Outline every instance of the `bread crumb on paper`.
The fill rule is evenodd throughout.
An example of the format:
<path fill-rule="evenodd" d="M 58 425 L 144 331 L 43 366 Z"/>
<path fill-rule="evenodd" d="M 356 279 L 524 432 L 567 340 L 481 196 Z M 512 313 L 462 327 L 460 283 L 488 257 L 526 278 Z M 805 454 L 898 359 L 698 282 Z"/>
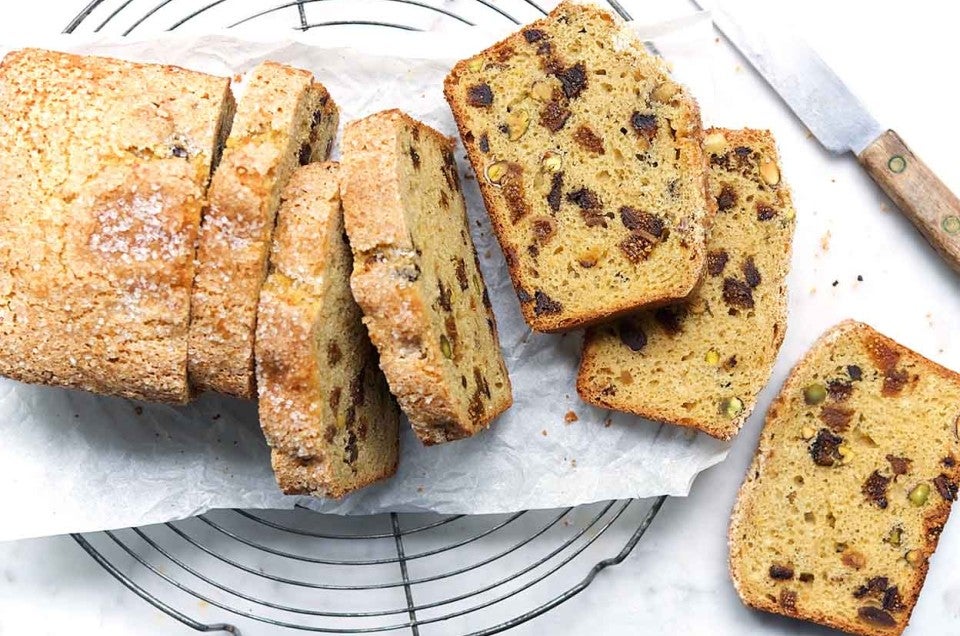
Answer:
<path fill-rule="evenodd" d="M 568 411 L 564 417 L 564 421 L 568 424 L 573 423 L 578 421 L 579 419 L 576 413 L 572 411 Z"/>
<path fill-rule="evenodd" d="M 825 253 L 829 251 L 830 247 L 830 243 L 832 236 L 831 232 L 828 230 L 821 236 L 820 243 L 821 251 Z"/>

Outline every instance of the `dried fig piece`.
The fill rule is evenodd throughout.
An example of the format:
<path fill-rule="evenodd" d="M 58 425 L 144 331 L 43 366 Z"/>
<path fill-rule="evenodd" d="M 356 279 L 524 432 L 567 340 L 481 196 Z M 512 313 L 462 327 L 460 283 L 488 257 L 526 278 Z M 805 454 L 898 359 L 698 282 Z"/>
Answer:
<path fill-rule="evenodd" d="M 534 313 L 538 316 L 546 314 L 554 314 L 561 313 L 563 309 L 562 304 L 554 300 L 542 291 L 536 290 L 534 296 L 535 304 L 534 309 Z"/>
<path fill-rule="evenodd" d="M 569 99 L 574 99 L 578 97 L 587 86 L 587 78 L 585 66 L 584 62 L 577 62 L 575 65 L 554 73 L 561 83 L 564 95 Z"/>
<path fill-rule="evenodd" d="M 815 464 L 827 467 L 832 467 L 840 463 L 842 458 L 839 452 L 839 447 L 843 442 L 843 438 L 834 434 L 829 430 L 825 428 L 821 428 L 818 432 L 815 438 L 809 447 L 809 452 Z"/>
<path fill-rule="evenodd" d="M 575 140 L 580 146 L 588 151 L 601 155 L 605 154 L 605 151 L 602 139 L 587 126 L 582 125 L 577 128 L 573 136 Z"/>
<path fill-rule="evenodd" d="M 945 501 L 955 501 L 958 496 L 958 491 L 960 491 L 960 486 L 956 483 L 950 480 L 948 476 L 944 474 L 940 474 L 938 477 L 934 478 L 933 482 L 937 491 Z"/>
<path fill-rule="evenodd" d="M 721 191 L 716 200 L 717 206 L 719 211 L 724 212 L 730 210 L 736 205 L 737 199 L 736 192 L 728 185 L 724 185 L 721 190 Z"/>
<path fill-rule="evenodd" d="M 723 271 L 729 259 L 728 253 L 724 249 L 709 251 L 707 255 L 707 270 L 710 276 L 719 276 Z"/>
<path fill-rule="evenodd" d="M 486 107 L 492 105 L 493 101 L 493 93 L 491 87 L 485 83 L 481 83 L 468 88 L 467 95 L 467 101 L 470 106 L 477 107 Z"/>
<path fill-rule="evenodd" d="M 619 323 L 618 328 L 619 336 L 622 343 L 635 352 L 642 350 L 647 345 L 647 337 L 641 326 L 635 320 L 624 320 Z"/>
<path fill-rule="evenodd" d="M 892 478 L 885 477 L 875 470 L 868 478 L 862 487 L 862 492 L 868 501 L 875 504 L 882 509 L 886 509 L 888 505 L 887 494 L 887 488 Z"/>
<path fill-rule="evenodd" d="M 896 625 L 895 619 L 886 610 L 871 606 L 865 606 L 858 609 L 858 617 L 864 621 L 885 627 L 892 627 Z"/>
<path fill-rule="evenodd" d="M 560 208 L 561 202 L 563 183 L 563 172 L 559 172 L 552 175 L 551 188 L 547 196 L 547 202 L 550 208 L 554 212 L 558 212 Z"/>
<path fill-rule="evenodd" d="M 754 307 L 754 300 L 750 286 L 736 278 L 729 277 L 724 279 L 722 296 L 725 302 L 731 307 L 743 309 L 749 309 Z"/>
<path fill-rule="evenodd" d="M 886 458 L 890 465 L 894 476 L 904 475 L 909 472 L 912 460 L 904 457 L 898 457 L 887 453 Z"/>
<path fill-rule="evenodd" d="M 835 432 L 840 433 L 845 432 L 848 428 L 855 411 L 840 406 L 832 405 L 824 405 L 820 413 L 819 418 Z"/>

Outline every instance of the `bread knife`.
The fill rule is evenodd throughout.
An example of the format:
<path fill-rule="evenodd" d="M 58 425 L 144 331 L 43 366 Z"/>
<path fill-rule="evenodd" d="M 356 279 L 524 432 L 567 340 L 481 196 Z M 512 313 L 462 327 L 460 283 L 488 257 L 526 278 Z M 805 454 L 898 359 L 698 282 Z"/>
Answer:
<path fill-rule="evenodd" d="M 841 80 L 807 44 L 771 19 L 766 19 L 753 7 L 748 11 L 729 13 L 725 7 L 739 3 L 721 2 L 711 10 L 714 24 L 751 64 L 828 151 L 838 154 L 853 153 L 865 170 L 954 270 L 960 274 L 960 201 L 940 179 L 910 150 L 897 133 L 880 125 Z M 702 9 L 703 0 L 691 0 Z"/>

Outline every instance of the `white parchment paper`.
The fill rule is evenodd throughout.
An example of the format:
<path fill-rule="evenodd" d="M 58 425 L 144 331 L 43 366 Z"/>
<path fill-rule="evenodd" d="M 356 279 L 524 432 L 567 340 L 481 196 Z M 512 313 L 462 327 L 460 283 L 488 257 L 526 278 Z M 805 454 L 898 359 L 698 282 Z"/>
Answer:
<path fill-rule="evenodd" d="M 444 513 L 488 513 L 563 506 L 615 498 L 686 494 L 696 474 L 725 458 L 727 445 L 691 432 L 589 407 L 578 400 L 574 386 L 581 334 L 551 336 L 531 333 L 525 324 L 471 172 L 461 149 L 458 153 L 475 241 L 500 328 L 501 340 L 514 388 L 514 406 L 487 431 L 471 439 L 429 448 L 423 447 L 403 424 L 400 468 L 397 477 L 336 502 L 283 496 L 275 485 L 254 404 L 208 394 L 186 408 L 146 404 L 0 380 L 0 540 L 150 524 L 191 516 L 213 508 L 284 508 L 301 501 L 325 512 L 357 514 L 391 511 L 432 511 Z M 491 43 L 498 35 L 471 30 L 454 34 L 399 34 L 348 48 L 313 45 L 304 41 L 262 42 L 226 36 L 168 37 L 150 41 L 113 40 L 16 43 L 143 61 L 170 63 L 221 75 L 241 73 L 268 58 L 312 70 L 340 104 L 342 122 L 395 106 L 455 137 L 455 126 L 441 91 L 442 81 L 454 61 Z M 695 19 L 658 26 L 646 32 L 707 107 L 713 93 L 708 64 L 702 63 L 712 41 L 708 21 Z"/>

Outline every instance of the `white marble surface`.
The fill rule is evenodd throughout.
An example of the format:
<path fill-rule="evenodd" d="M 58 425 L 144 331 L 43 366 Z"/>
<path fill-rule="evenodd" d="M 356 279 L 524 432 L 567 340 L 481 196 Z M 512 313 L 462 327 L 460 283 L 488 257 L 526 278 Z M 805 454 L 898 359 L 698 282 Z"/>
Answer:
<path fill-rule="evenodd" d="M 725 532 L 730 508 L 759 432 L 760 418 L 754 417 L 740 436 L 726 462 L 700 476 L 689 498 L 669 500 L 647 535 L 624 564 L 603 573 L 582 595 L 521 629 L 516 633 L 771 634 L 827 634 L 826 630 L 746 610 L 738 602 L 726 574 Z M 808 38 L 882 120 L 896 129 L 955 191 L 960 191 L 960 163 L 955 160 L 960 137 L 955 131 L 960 91 L 950 75 L 960 52 L 955 30 L 960 20 L 960 8 L 932 0 L 915 0 L 907 5 L 897 2 L 845 3 L 823 0 L 783 3 L 783 16 Z M 147 605 L 106 574 L 67 537 L 0 544 L 0 634 L 194 634 Z M 802 167 L 789 173 L 801 215 L 830 227 L 829 214 L 861 214 L 865 222 L 909 226 L 895 217 L 883 196 L 848 160 L 829 157 L 811 141 L 803 143 L 803 130 L 722 41 L 717 44 L 718 94 L 745 92 L 765 97 L 750 100 L 737 119 L 713 123 L 770 127 L 779 134 L 788 166 Z M 927 315 L 922 292 L 885 289 L 880 278 L 827 291 L 833 279 L 855 274 L 856 259 L 874 256 L 862 234 L 833 236 L 833 249 L 822 257 L 821 280 L 794 282 L 792 303 L 801 302 L 811 286 L 836 295 L 838 308 L 856 308 L 859 296 L 889 295 L 890 306 L 915 316 L 923 352 L 951 366 L 960 367 L 950 336 L 960 333 L 960 320 L 955 315 Z M 960 522 L 955 516 L 946 528 L 908 635 L 960 635 Z M 87 0 L 63 0 L 3 7 L 0 29 L 58 31 Z M 933 256 L 909 265 L 920 275 L 940 267 Z M 949 338 L 939 345 L 922 334 L 934 324 Z M 223 619 L 208 607 L 194 605 L 194 614 L 207 621 Z M 830 209 L 831 198 L 859 202 L 858 209 Z M 781 377 L 791 361 L 781 360 L 777 372 Z M 771 393 L 767 391 L 757 411 L 763 411 Z M 493 4 L 516 6 L 523 3 L 502 1 Z M 885 257 L 896 263 L 895 251 Z"/>

